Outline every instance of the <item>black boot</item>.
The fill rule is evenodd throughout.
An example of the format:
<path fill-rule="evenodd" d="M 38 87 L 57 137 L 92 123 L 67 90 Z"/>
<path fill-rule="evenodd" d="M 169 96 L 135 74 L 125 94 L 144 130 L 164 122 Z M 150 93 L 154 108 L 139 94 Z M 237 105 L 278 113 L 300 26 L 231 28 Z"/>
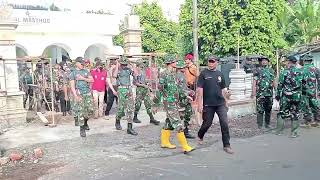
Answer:
<path fill-rule="evenodd" d="M 261 129 L 263 125 L 263 114 L 259 113 L 257 113 L 257 124 L 259 129 Z"/>
<path fill-rule="evenodd" d="M 85 130 L 90 130 L 89 126 L 88 125 L 88 118 L 85 118 L 84 120 L 84 124 Z"/>
<path fill-rule="evenodd" d="M 196 137 L 194 136 L 193 135 L 189 133 L 189 131 L 188 127 L 185 127 L 184 132 L 186 138 L 190 139 L 194 139 Z"/>
<path fill-rule="evenodd" d="M 138 133 L 134 131 L 132 127 L 132 123 L 128 123 L 127 133 L 132 135 L 136 135 L 134 136 L 138 135 Z"/>
<path fill-rule="evenodd" d="M 115 124 L 116 130 L 122 130 L 121 123 L 120 125 L 120 120 L 117 120 L 116 118 L 116 123 Z"/>
<path fill-rule="evenodd" d="M 77 116 L 74 117 L 75 122 L 75 126 L 79 126 L 79 121 Z"/>
<path fill-rule="evenodd" d="M 155 120 L 152 114 L 150 116 L 150 123 L 155 125 L 159 125 L 160 123 L 160 121 Z"/>
<path fill-rule="evenodd" d="M 62 116 L 66 116 L 66 111 L 65 113 L 64 111 Z"/>
<path fill-rule="evenodd" d="M 80 126 L 80 136 L 82 137 L 86 137 L 85 126 Z"/>
<path fill-rule="evenodd" d="M 136 123 L 141 123 L 141 122 L 137 117 L 137 113 L 134 113 L 134 115 L 133 122 Z"/>
<path fill-rule="evenodd" d="M 265 112 L 265 128 L 270 129 L 270 122 L 271 116 L 271 112 Z"/>

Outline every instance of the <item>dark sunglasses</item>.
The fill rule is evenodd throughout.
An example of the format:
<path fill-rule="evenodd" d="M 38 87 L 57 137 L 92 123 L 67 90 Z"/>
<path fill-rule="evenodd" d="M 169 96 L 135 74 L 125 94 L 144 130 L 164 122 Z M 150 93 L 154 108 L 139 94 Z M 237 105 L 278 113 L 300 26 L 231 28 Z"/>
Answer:
<path fill-rule="evenodd" d="M 211 59 L 213 60 L 209 60 L 210 63 L 214 63 L 218 61 Z"/>

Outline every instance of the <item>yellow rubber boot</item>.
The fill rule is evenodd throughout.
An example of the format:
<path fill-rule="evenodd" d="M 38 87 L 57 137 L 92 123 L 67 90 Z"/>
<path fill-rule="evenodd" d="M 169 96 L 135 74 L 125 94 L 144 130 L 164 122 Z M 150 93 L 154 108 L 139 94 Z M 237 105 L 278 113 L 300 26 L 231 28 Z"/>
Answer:
<path fill-rule="evenodd" d="M 189 146 L 185 136 L 184 133 L 185 132 L 179 132 L 177 135 L 178 140 L 182 147 L 182 149 L 185 154 L 194 150 L 195 149 Z"/>
<path fill-rule="evenodd" d="M 171 144 L 170 141 L 170 130 L 166 130 L 162 129 L 161 134 L 161 146 L 162 148 L 175 149 L 176 147 L 176 145 Z"/>

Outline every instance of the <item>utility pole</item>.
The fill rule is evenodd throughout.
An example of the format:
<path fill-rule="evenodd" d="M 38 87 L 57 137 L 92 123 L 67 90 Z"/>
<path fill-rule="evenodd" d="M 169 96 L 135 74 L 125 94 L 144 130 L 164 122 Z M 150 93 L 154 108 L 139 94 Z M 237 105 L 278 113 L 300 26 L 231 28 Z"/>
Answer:
<path fill-rule="evenodd" d="M 199 61 L 198 46 L 198 17 L 197 0 L 193 0 L 193 47 L 194 61 L 196 62 L 198 69 L 198 73 L 199 71 L 199 63 L 200 65 Z"/>

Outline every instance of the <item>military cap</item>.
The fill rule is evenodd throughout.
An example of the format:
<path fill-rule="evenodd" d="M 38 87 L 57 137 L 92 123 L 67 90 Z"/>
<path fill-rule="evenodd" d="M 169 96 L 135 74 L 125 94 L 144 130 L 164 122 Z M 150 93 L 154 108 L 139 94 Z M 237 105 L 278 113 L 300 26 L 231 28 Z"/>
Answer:
<path fill-rule="evenodd" d="M 309 54 L 306 54 L 302 56 L 301 55 L 301 60 L 308 61 L 312 61 L 313 60 L 313 56 L 312 55 L 308 53 Z"/>
<path fill-rule="evenodd" d="M 164 57 L 164 61 L 166 64 L 170 64 L 176 62 L 177 60 L 176 61 L 176 56 L 173 54 L 166 54 Z"/>
<path fill-rule="evenodd" d="M 120 61 L 118 62 L 121 64 L 126 65 L 130 62 L 128 62 L 128 58 L 126 57 L 122 57 Z"/>
<path fill-rule="evenodd" d="M 186 65 L 185 61 L 179 60 L 178 62 L 177 60 L 176 68 L 181 69 L 182 69 L 186 67 Z"/>
<path fill-rule="evenodd" d="M 269 63 L 270 61 L 270 59 L 269 58 L 265 56 L 262 56 L 258 58 L 258 61 L 267 60 Z"/>
<path fill-rule="evenodd" d="M 75 60 L 75 62 L 80 62 L 78 63 L 84 64 L 85 63 L 84 58 L 81 57 L 77 57 Z"/>
<path fill-rule="evenodd" d="M 296 62 L 299 60 L 296 56 L 292 55 L 288 55 L 290 56 L 287 56 L 286 60 L 287 58 L 287 61 Z"/>

